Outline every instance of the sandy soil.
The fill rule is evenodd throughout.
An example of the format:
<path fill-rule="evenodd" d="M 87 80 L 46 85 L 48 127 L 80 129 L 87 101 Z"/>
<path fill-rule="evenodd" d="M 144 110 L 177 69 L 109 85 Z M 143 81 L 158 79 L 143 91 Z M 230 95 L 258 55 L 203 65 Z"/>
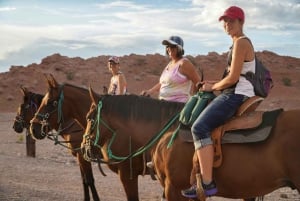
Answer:
<path fill-rule="evenodd" d="M 61 146 L 55 144 L 49 140 L 41 140 L 36 143 L 36 158 L 27 157 L 26 154 L 25 134 L 16 134 L 12 128 L 13 123 L 14 113 L 0 113 L 0 133 L 1 137 L 0 146 L 0 201 L 63 201 L 68 200 L 75 201 L 79 201 L 83 200 L 83 195 L 79 170 L 77 163 L 74 158 L 70 155 L 67 149 Z M 95 163 L 93 169 L 96 182 L 96 187 L 102 201 L 126 201 L 123 189 L 117 175 L 112 172 L 105 166 L 103 166 L 105 173 L 109 176 L 105 177 L 101 175 Z M 140 200 L 145 201 L 159 201 L 162 190 L 160 184 L 156 181 L 151 180 L 150 176 L 139 177 L 139 184 Z M 300 201 L 300 195 L 295 191 L 293 191 L 288 188 L 282 188 L 266 196 L 264 200 L 271 201 L 275 200 L 288 201 L 286 200 Z M 218 198 L 209 198 L 210 201 L 230 201 L 230 199 Z"/>

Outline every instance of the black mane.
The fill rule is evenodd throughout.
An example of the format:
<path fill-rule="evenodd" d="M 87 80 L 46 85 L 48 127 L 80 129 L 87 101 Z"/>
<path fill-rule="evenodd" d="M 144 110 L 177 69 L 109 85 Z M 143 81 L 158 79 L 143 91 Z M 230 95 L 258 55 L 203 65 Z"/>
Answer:
<path fill-rule="evenodd" d="M 114 114 L 120 116 L 121 118 L 128 119 L 150 121 L 163 121 L 163 122 L 167 120 L 174 115 L 181 111 L 185 103 L 172 102 L 155 99 L 142 96 L 134 95 L 117 95 L 113 96 L 109 95 L 105 95 L 103 99 L 103 107 L 102 111 L 108 114 Z"/>

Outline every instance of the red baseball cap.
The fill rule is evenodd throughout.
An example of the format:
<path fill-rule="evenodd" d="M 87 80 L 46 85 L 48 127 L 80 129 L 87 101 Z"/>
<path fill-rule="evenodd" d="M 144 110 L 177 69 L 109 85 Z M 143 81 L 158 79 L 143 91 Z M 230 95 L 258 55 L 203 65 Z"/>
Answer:
<path fill-rule="evenodd" d="M 225 11 L 221 17 L 219 17 L 219 21 L 223 20 L 226 17 L 233 19 L 239 19 L 243 21 L 245 20 L 245 17 L 244 12 L 240 7 L 234 6 L 232 6 L 225 10 Z"/>

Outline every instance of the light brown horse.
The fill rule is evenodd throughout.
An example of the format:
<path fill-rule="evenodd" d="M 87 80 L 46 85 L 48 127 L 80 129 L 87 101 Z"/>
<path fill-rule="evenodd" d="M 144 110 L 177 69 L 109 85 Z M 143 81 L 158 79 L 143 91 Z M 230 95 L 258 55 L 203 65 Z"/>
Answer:
<path fill-rule="evenodd" d="M 94 179 L 92 170 L 91 163 L 83 159 L 81 152 L 79 152 L 80 145 L 82 140 L 83 132 L 83 128 L 72 119 L 67 120 L 61 126 L 61 130 L 59 134 L 65 141 L 63 142 L 58 140 L 57 135 L 51 136 L 48 134 L 38 136 L 34 139 L 42 139 L 46 137 L 50 139 L 55 140 L 55 144 L 61 144 L 68 148 L 73 156 L 77 158 L 81 174 L 82 182 L 84 193 L 84 200 L 86 201 L 90 200 L 89 189 L 90 189 L 92 194 L 93 200 L 97 201 L 100 200 L 96 189 L 94 183 Z M 40 94 L 37 94 L 27 90 L 26 88 L 21 87 L 21 91 L 23 95 L 23 102 L 19 105 L 13 128 L 17 132 L 22 132 L 24 128 L 29 129 L 30 124 L 30 120 L 34 117 L 34 115 L 41 103 L 44 96 Z M 69 145 L 64 145 L 63 143 L 67 143 Z"/>
<path fill-rule="evenodd" d="M 56 80 L 52 77 L 49 77 L 47 81 L 48 85 L 48 91 L 45 96 L 34 118 L 32 119 L 30 128 L 32 134 L 38 138 L 49 131 L 50 128 L 58 129 L 61 119 L 74 119 L 85 127 L 87 123 L 85 118 L 91 104 L 91 100 L 87 89 L 69 84 L 58 84 Z M 110 164 L 108 165 L 111 170 L 118 174 L 123 185 L 128 201 L 139 201 L 138 188 L 138 176 L 141 175 L 147 174 L 145 155 L 141 155 L 132 160 L 117 164 Z M 130 140 L 127 134 L 118 145 L 122 147 L 126 151 L 121 150 L 116 154 L 126 154 L 128 150 L 136 148 L 135 146 L 130 147 L 129 144 Z M 98 150 L 94 150 L 94 154 L 98 156 L 96 159 L 97 160 L 102 156 L 100 151 L 96 148 Z M 107 157 L 107 153 L 103 151 L 105 157 Z"/>
<path fill-rule="evenodd" d="M 169 121 L 180 109 L 182 105 L 175 103 L 156 100 L 132 95 L 122 96 L 98 96 L 91 91 L 92 105 L 87 117 L 86 135 L 83 142 L 83 148 L 85 149 L 90 146 L 95 146 L 107 149 L 115 155 L 120 154 L 126 157 L 125 153 L 129 154 L 129 160 L 133 156 L 137 155 L 151 147 L 153 155 L 153 161 L 159 179 L 165 190 L 166 199 L 170 201 L 187 200 L 179 194 L 181 190 L 190 186 L 190 175 L 192 167 L 192 160 L 194 152 L 194 148 L 193 144 L 182 141 L 179 137 L 175 139 L 174 143 L 171 147 L 167 147 L 174 130 L 174 125 L 170 127 L 169 131 L 164 135 L 159 134 L 165 123 Z M 287 186 L 300 190 L 300 162 L 299 158 L 300 154 L 300 123 L 299 125 L 300 110 L 285 111 L 280 114 L 269 138 L 265 141 L 257 143 L 245 144 L 227 144 L 223 145 L 223 163 L 221 167 L 214 169 L 214 175 L 219 190 L 217 196 L 232 198 L 240 198 L 249 199 L 267 194 L 279 188 Z M 121 142 L 116 138 L 125 135 L 130 136 L 132 142 L 136 143 L 142 147 L 129 153 L 120 151 L 122 149 L 116 145 Z M 106 145 L 109 138 L 114 140 L 108 142 L 112 145 L 109 149 Z"/>

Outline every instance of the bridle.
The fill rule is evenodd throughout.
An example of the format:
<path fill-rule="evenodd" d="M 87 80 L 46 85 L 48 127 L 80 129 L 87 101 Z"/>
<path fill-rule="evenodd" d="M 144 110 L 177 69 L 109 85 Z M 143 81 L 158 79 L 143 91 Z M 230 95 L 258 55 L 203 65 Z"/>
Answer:
<path fill-rule="evenodd" d="M 28 128 L 30 124 L 25 121 L 25 117 L 28 112 L 31 112 L 32 116 L 34 115 L 38 108 L 39 103 L 36 103 L 34 99 L 35 96 L 37 96 L 37 94 L 32 94 L 29 98 L 29 100 L 27 104 L 23 103 L 20 105 L 19 114 L 16 116 L 14 121 L 22 126 L 22 128 Z"/>
<path fill-rule="evenodd" d="M 35 113 L 34 118 L 29 122 L 32 123 L 37 123 L 41 124 L 41 136 L 46 137 L 51 140 L 53 140 L 55 145 L 59 144 L 72 150 L 75 151 L 79 150 L 81 148 L 74 148 L 72 149 L 69 147 L 61 143 L 71 143 L 71 141 L 62 141 L 58 140 L 58 136 L 62 134 L 65 131 L 72 128 L 75 124 L 75 120 L 72 120 L 66 123 L 64 120 L 63 116 L 62 107 L 64 99 L 64 95 L 63 91 L 64 85 L 61 85 L 59 89 L 59 93 L 58 100 L 48 101 L 48 102 L 45 109 L 47 112 L 43 113 Z M 57 122 L 59 125 L 57 132 L 49 132 L 53 130 L 52 129 L 49 122 L 49 117 L 56 112 L 58 113 L 58 117 Z M 79 129 L 76 130 L 70 130 L 72 131 L 67 133 L 69 134 L 74 133 L 82 130 L 83 129 L 77 130 Z"/>
<path fill-rule="evenodd" d="M 66 129 L 67 128 L 62 128 L 62 124 L 64 123 L 64 120 L 62 112 L 62 106 L 64 99 L 63 89 L 64 85 L 61 85 L 59 91 L 59 95 L 58 100 L 50 101 L 51 100 L 48 101 L 46 106 L 45 107 L 45 111 L 47 112 L 43 113 L 37 112 L 34 116 L 30 123 L 36 123 L 41 124 L 41 134 L 43 137 L 48 136 L 48 132 L 51 130 L 52 130 L 49 123 L 49 119 L 51 115 L 57 112 L 58 116 L 57 122 L 59 125 L 59 127 L 57 135 L 59 135 L 62 131 Z"/>

